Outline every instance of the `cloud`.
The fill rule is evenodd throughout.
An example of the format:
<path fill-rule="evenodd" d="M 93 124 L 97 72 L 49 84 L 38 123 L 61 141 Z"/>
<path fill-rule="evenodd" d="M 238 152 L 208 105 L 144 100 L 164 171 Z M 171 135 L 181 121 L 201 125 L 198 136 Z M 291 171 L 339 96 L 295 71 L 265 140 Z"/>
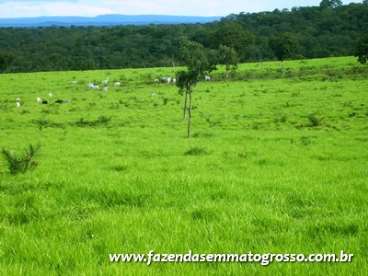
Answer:
<path fill-rule="evenodd" d="M 101 14 L 109 14 L 114 12 L 108 7 L 104 7 L 103 5 L 97 5 L 75 1 L 54 1 L 40 0 L 36 1 L 26 0 L 22 0 L 18 1 L 1 1 L 4 3 L 0 3 L 0 17 L 6 18 L 17 17 L 47 16 L 62 16 L 66 15 L 75 16 L 93 16 Z"/>
<path fill-rule="evenodd" d="M 321 0 L 301 0 L 297 1 L 293 0 L 230 0 L 89 0 L 13 0 L 0 0 L 0 17 L 60 16 L 64 15 L 79 16 L 92 16 L 104 14 L 159 14 L 182 15 L 226 15 L 231 13 L 250 12 L 287 8 L 298 6 L 318 5 Z M 343 1 L 347 3 L 352 1 Z"/>

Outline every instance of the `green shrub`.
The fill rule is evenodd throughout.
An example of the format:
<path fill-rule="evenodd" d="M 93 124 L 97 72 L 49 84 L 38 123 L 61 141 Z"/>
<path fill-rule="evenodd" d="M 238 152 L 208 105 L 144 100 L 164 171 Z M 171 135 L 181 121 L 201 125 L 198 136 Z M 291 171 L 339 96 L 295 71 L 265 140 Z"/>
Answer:
<path fill-rule="evenodd" d="M 73 124 L 79 127 L 89 127 L 106 126 L 111 121 L 111 117 L 101 116 L 100 116 L 95 120 L 90 121 L 83 118 L 81 118 Z"/>
<path fill-rule="evenodd" d="M 184 153 L 184 155 L 191 156 L 205 155 L 209 153 L 205 150 L 207 149 L 196 147 L 194 147 L 190 149 Z"/>
<path fill-rule="evenodd" d="M 29 145 L 27 149 L 26 148 L 22 154 L 17 154 L 10 151 L 6 149 L 2 149 L 2 151 L 1 152 L 4 158 L 7 163 L 9 171 L 12 175 L 15 175 L 19 173 L 23 173 L 27 172 L 27 171 L 35 168 L 39 164 L 34 159 L 40 149 L 40 146 L 37 146 Z"/>
<path fill-rule="evenodd" d="M 308 117 L 309 122 L 309 126 L 312 127 L 316 127 L 321 125 L 322 121 L 322 119 L 318 117 L 318 116 L 314 114 L 310 114 Z"/>

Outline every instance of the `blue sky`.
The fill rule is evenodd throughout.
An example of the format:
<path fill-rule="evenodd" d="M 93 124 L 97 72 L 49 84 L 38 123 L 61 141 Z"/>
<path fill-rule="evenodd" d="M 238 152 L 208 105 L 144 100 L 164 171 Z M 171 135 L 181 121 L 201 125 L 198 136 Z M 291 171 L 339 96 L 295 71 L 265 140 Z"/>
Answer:
<path fill-rule="evenodd" d="M 78 16 L 92 16 L 104 14 L 159 14 L 182 15 L 201 15 L 205 16 L 222 15 L 226 15 L 232 13 L 261 11 L 286 8 L 297 6 L 319 5 L 320 0 L 250 0 L 252 1 L 244 0 L 51 0 L 0 0 L 0 17 L 4 18 L 19 17 L 48 16 L 61 16 L 65 15 Z M 357 2 L 361 1 L 346 0 L 344 3 Z"/>

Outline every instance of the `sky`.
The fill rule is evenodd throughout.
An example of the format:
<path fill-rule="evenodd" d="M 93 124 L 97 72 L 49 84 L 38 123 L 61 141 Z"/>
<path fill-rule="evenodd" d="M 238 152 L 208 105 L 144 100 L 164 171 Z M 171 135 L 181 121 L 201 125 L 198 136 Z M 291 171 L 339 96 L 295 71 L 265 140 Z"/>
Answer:
<path fill-rule="evenodd" d="M 147 15 L 147 14 L 170 15 L 189 15 L 212 16 L 223 16 L 233 13 L 266 11 L 270 10 L 295 7 L 296 6 L 307 6 L 318 5 L 321 0 L 222 0 L 0 0 L 0 18 L 28 17 L 43 16 L 93 16 L 107 14 Z M 362 1 L 344 0 L 343 3 L 358 2 Z"/>

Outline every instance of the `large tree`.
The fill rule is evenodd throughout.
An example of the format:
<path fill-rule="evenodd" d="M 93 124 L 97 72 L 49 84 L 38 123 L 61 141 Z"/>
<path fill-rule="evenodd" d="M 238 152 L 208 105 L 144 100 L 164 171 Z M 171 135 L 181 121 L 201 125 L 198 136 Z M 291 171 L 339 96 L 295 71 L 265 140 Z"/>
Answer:
<path fill-rule="evenodd" d="M 0 51 L 0 72 L 2 71 L 6 71 L 7 68 L 11 65 L 14 60 L 14 56 L 12 54 L 8 53 L 1 53 Z"/>
<path fill-rule="evenodd" d="M 363 64 L 366 64 L 368 60 L 368 35 L 364 37 L 358 42 L 355 53 L 355 56 L 358 57 L 358 61 Z"/>
<path fill-rule="evenodd" d="M 254 35 L 248 31 L 246 29 L 243 25 L 236 21 L 230 20 L 222 22 L 218 25 L 217 29 L 214 34 L 213 39 L 213 47 L 216 48 L 220 47 L 221 45 L 229 47 L 235 49 L 242 59 L 242 60 L 247 59 L 250 54 L 249 51 L 250 45 L 254 44 Z"/>
<path fill-rule="evenodd" d="M 234 71 L 238 68 L 239 58 L 237 52 L 232 48 L 227 46 L 221 45 L 218 51 L 217 50 L 218 56 L 218 64 L 220 64 L 225 65 L 226 75 L 227 79 L 228 77 L 230 72 Z"/>
<path fill-rule="evenodd" d="M 294 35 L 290 33 L 282 33 L 270 39 L 270 47 L 272 50 L 274 54 L 277 59 L 282 61 L 286 59 L 295 57 L 298 53 L 299 48 L 299 44 L 298 41 Z"/>
<path fill-rule="evenodd" d="M 343 4 L 341 0 L 322 0 L 320 3 L 320 7 L 324 9 L 327 8 L 335 8 L 341 6 L 343 5 L 341 4 Z"/>

